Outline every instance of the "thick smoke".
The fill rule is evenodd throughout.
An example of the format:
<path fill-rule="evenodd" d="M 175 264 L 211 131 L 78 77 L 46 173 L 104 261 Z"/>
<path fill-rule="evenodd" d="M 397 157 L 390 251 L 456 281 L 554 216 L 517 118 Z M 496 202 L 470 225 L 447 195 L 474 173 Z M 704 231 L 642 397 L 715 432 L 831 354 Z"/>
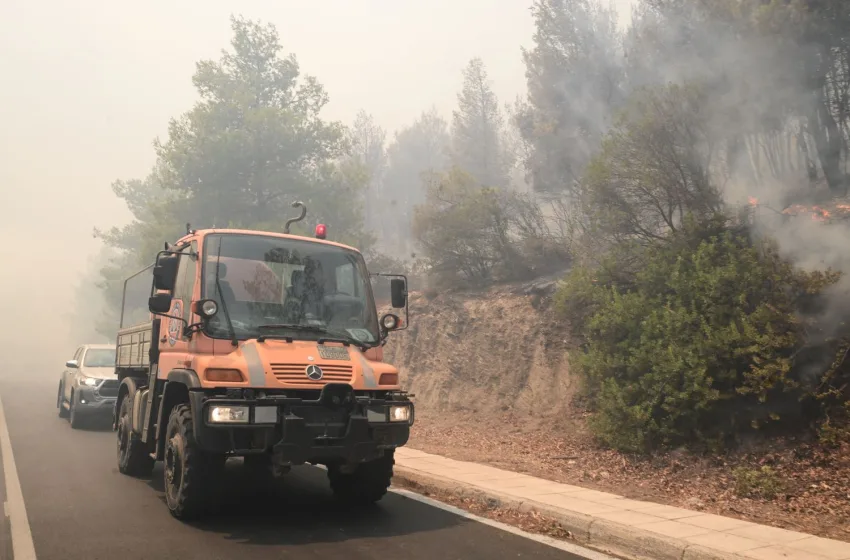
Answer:
<path fill-rule="evenodd" d="M 825 52 L 815 43 L 804 43 L 796 34 L 799 26 L 773 27 L 768 12 L 755 12 L 742 18 L 708 3 L 692 0 L 643 0 L 635 7 L 633 21 L 624 34 L 623 88 L 632 93 L 643 87 L 658 87 L 673 83 L 698 85 L 707 92 L 705 143 L 701 148 L 703 163 L 709 167 L 714 181 L 729 207 L 754 206 L 755 232 L 774 239 L 781 253 L 806 271 L 832 269 L 845 273 L 841 281 L 827 292 L 830 297 L 829 319 L 837 326 L 848 307 L 846 294 L 850 284 L 850 253 L 845 249 L 850 232 L 850 206 L 843 202 L 843 193 L 829 189 L 817 135 L 825 115 L 818 116 L 819 102 L 829 108 L 841 131 L 841 145 L 847 146 L 846 115 L 821 98 L 840 100 L 850 80 L 843 68 L 847 61 L 847 52 Z M 579 96 L 572 113 L 595 115 L 598 104 L 585 105 Z M 596 119 L 595 125 L 605 129 L 612 118 Z M 819 71 L 825 75 L 826 86 L 811 76 Z M 846 149 L 840 152 L 842 169 L 847 163 Z"/>
<path fill-rule="evenodd" d="M 841 126 L 842 115 L 817 116 L 822 95 L 830 95 L 830 82 L 847 82 L 847 73 L 826 69 L 826 87 L 810 78 L 827 62 L 839 66 L 843 55 L 820 52 L 814 44 L 800 44 L 787 28 L 759 34 L 723 17 L 722 13 L 709 14 L 696 2 L 684 3 L 695 7 L 674 12 L 666 1 L 668 18 L 649 26 L 653 33 L 675 48 L 663 50 L 676 54 L 652 65 L 662 81 L 691 82 L 702 84 L 713 93 L 709 137 L 716 139 L 712 163 L 718 186 L 730 206 L 754 206 L 754 232 L 775 241 L 781 254 L 803 270 L 811 271 L 831 269 L 842 273 L 842 278 L 825 292 L 828 303 L 819 324 L 825 335 L 836 334 L 850 310 L 850 253 L 846 249 L 850 236 L 850 207 L 844 200 L 844 193 L 830 188 L 816 136 L 824 118 L 835 118 Z M 846 146 L 847 135 L 845 127 L 842 132 L 842 144 Z M 846 165 L 846 152 L 841 152 L 841 166 Z"/>

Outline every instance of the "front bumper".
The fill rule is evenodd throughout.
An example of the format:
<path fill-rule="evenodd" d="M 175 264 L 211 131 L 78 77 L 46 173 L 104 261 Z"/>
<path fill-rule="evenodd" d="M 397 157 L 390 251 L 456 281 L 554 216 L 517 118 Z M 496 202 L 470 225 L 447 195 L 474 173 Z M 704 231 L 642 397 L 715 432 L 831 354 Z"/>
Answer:
<path fill-rule="evenodd" d="M 76 401 L 75 405 L 78 412 L 112 414 L 116 399 L 114 396 L 104 396 L 94 388 L 86 387 L 80 387 L 75 390 L 74 397 Z"/>
<path fill-rule="evenodd" d="M 195 436 L 201 447 L 208 451 L 240 455 L 271 453 L 276 464 L 283 465 L 296 465 L 306 463 L 359 463 L 380 457 L 384 450 L 404 446 L 409 438 L 410 428 L 413 423 L 413 403 L 408 400 L 391 400 L 356 397 L 346 404 L 334 403 L 331 394 L 335 390 L 355 396 L 350 386 L 329 384 L 317 400 L 309 400 L 281 396 L 247 399 L 229 398 L 209 395 L 200 391 L 191 391 Z M 244 424 L 223 424 L 210 422 L 209 409 L 214 406 L 231 406 L 250 407 L 249 422 Z M 387 409 L 393 405 L 410 407 L 410 420 L 405 422 L 388 422 Z"/>

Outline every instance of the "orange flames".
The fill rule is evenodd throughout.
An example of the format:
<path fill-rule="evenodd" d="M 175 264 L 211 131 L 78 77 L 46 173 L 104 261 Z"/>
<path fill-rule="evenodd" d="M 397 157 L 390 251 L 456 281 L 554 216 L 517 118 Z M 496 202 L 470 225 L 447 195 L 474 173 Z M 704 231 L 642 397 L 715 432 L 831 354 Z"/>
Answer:
<path fill-rule="evenodd" d="M 809 207 L 801 205 L 793 205 L 782 211 L 783 214 L 790 215 L 796 215 L 810 213 L 812 220 L 824 222 L 828 220 L 832 217 L 832 212 L 819 206 L 813 206 Z M 836 209 L 840 210 L 844 213 L 850 213 L 850 205 L 843 204 L 836 206 Z"/>
<path fill-rule="evenodd" d="M 836 217 L 844 219 L 850 219 L 850 203 L 841 203 L 839 204 L 829 204 L 829 208 L 815 205 L 811 206 L 806 206 L 799 204 L 794 204 L 782 210 L 782 214 L 794 216 L 809 214 L 812 220 L 823 222 L 829 221 Z M 759 201 L 756 197 L 748 196 L 748 202 L 751 207 L 755 207 L 759 205 Z"/>

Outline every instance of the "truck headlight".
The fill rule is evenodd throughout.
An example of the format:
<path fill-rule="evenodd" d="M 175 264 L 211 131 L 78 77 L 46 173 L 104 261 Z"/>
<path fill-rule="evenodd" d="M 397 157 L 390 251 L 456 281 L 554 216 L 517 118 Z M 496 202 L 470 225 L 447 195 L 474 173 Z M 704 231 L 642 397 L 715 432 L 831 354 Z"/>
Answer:
<path fill-rule="evenodd" d="M 393 405 L 389 407 L 389 418 L 390 422 L 410 422 L 410 406 L 403 406 Z"/>
<path fill-rule="evenodd" d="M 212 423 L 249 423 L 249 407 L 245 406 L 211 406 L 209 409 L 209 421 Z"/>
<path fill-rule="evenodd" d="M 80 379 L 79 383 L 86 386 L 91 387 L 95 387 L 99 381 L 95 378 L 81 376 Z"/>

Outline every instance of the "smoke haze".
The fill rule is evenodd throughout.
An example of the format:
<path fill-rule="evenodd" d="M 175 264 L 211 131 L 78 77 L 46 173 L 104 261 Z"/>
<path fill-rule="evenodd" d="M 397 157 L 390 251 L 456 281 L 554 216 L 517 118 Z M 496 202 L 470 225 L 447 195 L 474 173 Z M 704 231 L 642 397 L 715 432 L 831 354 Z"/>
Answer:
<path fill-rule="evenodd" d="M 15 320 L 7 332 L 16 335 L 19 351 L 11 353 L 12 364 L 58 372 L 68 353 L 92 331 L 87 325 L 68 324 L 76 293 L 94 299 L 96 291 L 79 286 L 81 272 L 93 263 L 101 243 L 92 236 L 93 227 L 105 228 L 126 223 L 132 217 L 109 187 L 113 180 L 145 176 L 154 161 L 153 139 L 166 136 L 168 121 L 189 109 L 198 97 L 191 81 L 196 61 L 217 58 L 230 41 L 230 14 L 237 14 L 277 25 L 284 51 L 295 54 L 304 72 L 317 77 L 331 97 L 324 117 L 351 123 L 359 110 L 366 109 L 390 134 L 432 106 L 449 119 L 461 82 L 461 71 L 473 56 L 484 59 L 495 93 L 506 102 L 524 93 L 526 86 L 520 47 L 529 45 L 534 30 L 528 1 L 487 0 L 411 2 L 330 0 L 314 4 L 262 1 L 245 4 L 218 0 L 174 2 L 156 0 L 131 7 L 121 3 L 87 0 L 71 3 L 53 0 L 27 2 L 5 2 L 0 9 L 0 73 L 5 77 L 0 97 L 2 116 L 0 181 L 4 214 L 1 224 L 5 270 L 1 280 L 4 316 Z M 616 3 L 623 21 L 629 17 L 629 1 Z M 50 348 L 40 339 L 22 333 L 49 332 Z"/>

